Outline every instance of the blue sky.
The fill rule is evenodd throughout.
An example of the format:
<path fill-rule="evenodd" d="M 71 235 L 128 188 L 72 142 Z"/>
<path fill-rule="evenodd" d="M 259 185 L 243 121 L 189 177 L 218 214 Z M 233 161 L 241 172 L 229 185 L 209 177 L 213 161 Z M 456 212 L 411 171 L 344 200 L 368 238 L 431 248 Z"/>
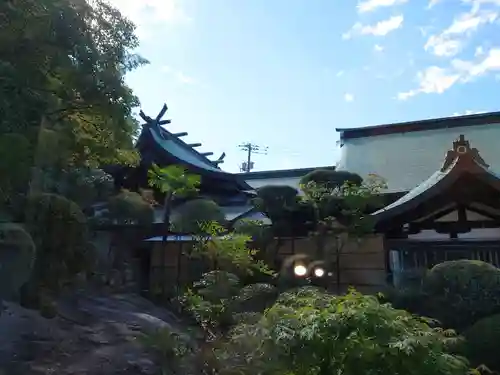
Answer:
<path fill-rule="evenodd" d="M 141 100 L 143 110 L 151 116 L 156 115 L 165 101 L 169 107 L 168 115 L 172 122 L 168 129 L 174 132 L 187 131 L 186 141 L 203 143 L 200 151 L 214 151 L 214 158 L 224 151 L 227 155 L 222 168 L 235 173 L 246 155 L 237 148 L 241 142 L 253 142 L 268 149 L 267 155 L 254 155 L 255 170 L 280 169 L 334 165 L 339 157 L 335 127 L 355 127 L 461 114 L 500 110 L 500 0 L 334 0 L 109 0 L 137 24 L 141 43 L 139 52 L 152 63 L 129 74 L 127 80 Z"/>

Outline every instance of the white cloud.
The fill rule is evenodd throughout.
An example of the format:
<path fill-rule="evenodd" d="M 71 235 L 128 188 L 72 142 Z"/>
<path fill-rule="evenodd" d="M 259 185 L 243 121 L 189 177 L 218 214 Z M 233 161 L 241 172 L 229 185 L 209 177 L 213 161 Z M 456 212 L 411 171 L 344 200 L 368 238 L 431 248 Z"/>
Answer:
<path fill-rule="evenodd" d="M 365 35 L 384 36 L 393 31 L 401 27 L 404 19 L 403 15 L 396 15 L 398 16 L 393 16 L 385 20 L 379 22 L 374 25 L 364 25 L 358 22 L 347 32 L 342 35 L 342 39 L 349 39 L 356 35 Z"/>
<path fill-rule="evenodd" d="M 463 112 L 454 112 L 452 116 L 461 116 L 468 115 L 479 114 L 486 113 L 486 111 L 480 111 L 466 110 Z"/>
<path fill-rule="evenodd" d="M 189 75 L 188 75 L 181 71 L 173 68 L 171 66 L 165 65 L 160 69 L 164 72 L 168 73 L 175 77 L 180 83 L 189 85 L 193 85 L 198 83 L 196 79 Z"/>
<path fill-rule="evenodd" d="M 359 12 L 363 13 L 364 12 L 369 12 L 382 7 L 388 7 L 393 6 L 407 2 L 407 0 L 363 0 L 365 1 L 360 1 L 357 7 Z"/>
<path fill-rule="evenodd" d="M 198 82 L 191 76 L 187 75 L 182 72 L 177 72 L 176 76 L 178 80 L 182 83 L 192 85 L 192 84 L 196 84 Z"/>
<path fill-rule="evenodd" d="M 480 11 L 479 7 L 473 5 L 470 11 L 461 14 L 455 18 L 450 26 L 439 34 L 430 36 L 424 47 L 426 51 L 430 50 L 434 54 L 438 56 L 454 56 L 461 50 L 468 36 L 474 32 L 481 26 L 485 24 L 494 22 L 498 16 L 498 11 Z"/>
<path fill-rule="evenodd" d="M 487 74 L 491 72 L 500 71 L 500 48 L 490 50 L 486 56 L 481 59 L 476 59 L 476 61 L 467 61 L 456 59 L 451 62 L 451 66 L 447 69 L 435 66 L 431 66 L 423 71 L 418 73 L 417 78 L 419 85 L 417 88 L 406 92 L 399 93 L 397 97 L 400 100 L 405 100 L 418 94 L 424 93 L 428 94 L 433 93 L 441 94 L 457 83 L 466 83 L 476 78 Z"/>
<path fill-rule="evenodd" d="M 352 102 L 354 99 L 354 95 L 349 93 L 345 93 L 347 94 L 344 94 L 344 100 L 347 102 Z"/>
<path fill-rule="evenodd" d="M 336 73 L 336 77 L 340 77 L 344 75 L 345 73 L 345 71 L 344 70 L 340 70 Z"/>
<path fill-rule="evenodd" d="M 137 25 L 137 33 L 140 38 L 148 36 L 152 32 L 151 28 L 160 25 L 174 25 L 185 24 L 191 22 L 192 18 L 188 16 L 182 6 L 182 0 L 108 0 L 109 3 L 119 9 L 122 14 Z"/>
<path fill-rule="evenodd" d="M 484 54 L 484 50 L 482 46 L 478 46 L 477 48 L 476 46 L 475 55 L 476 56 L 480 56 Z"/>
<path fill-rule="evenodd" d="M 430 0 L 427 8 L 429 9 L 433 7 L 439 3 L 440 2 L 442 1 L 440 0 Z"/>
<path fill-rule="evenodd" d="M 451 73 L 442 68 L 436 66 L 432 66 L 421 72 L 418 73 L 417 78 L 419 82 L 419 88 L 398 94 L 398 99 L 405 100 L 420 93 L 436 93 L 441 94 L 452 86 L 460 77 L 460 75 Z"/>
<path fill-rule="evenodd" d="M 377 52 L 382 52 L 384 49 L 384 47 L 377 44 L 375 44 L 374 49 Z"/>

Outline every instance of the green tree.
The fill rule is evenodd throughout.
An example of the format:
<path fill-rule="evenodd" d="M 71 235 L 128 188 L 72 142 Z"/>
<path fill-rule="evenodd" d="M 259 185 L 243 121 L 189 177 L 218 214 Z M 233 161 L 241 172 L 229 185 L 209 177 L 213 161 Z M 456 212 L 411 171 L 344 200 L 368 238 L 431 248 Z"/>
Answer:
<path fill-rule="evenodd" d="M 373 233 L 373 222 L 369 213 L 370 208 L 376 206 L 380 199 L 380 193 L 386 186 L 384 181 L 376 175 L 372 175 L 360 184 L 347 182 L 340 186 L 333 187 L 328 184 L 319 184 L 311 181 L 306 185 L 301 187 L 305 193 L 304 200 L 310 204 L 314 213 L 314 229 L 309 235 L 315 239 L 316 245 L 315 261 L 322 261 L 329 268 L 334 267 L 335 272 L 337 292 L 340 292 L 341 280 L 341 255 L 345 245 L 351 242 L 358 241 L 369 234 Z"/>
<path fill-rule="evenodd" d="M 254 201 L 255 206 L 267 215 L 271 221 L 273 230 L 276 236 L 285 235 L 289 235 L 291 231 L 292 214 L 296 211 L 299 200 L 298 190 L 290 186 L 284 185 L 267 185 L 257 189 L 257 197 Z"/>
<path fill-rule="evenodd" d="M 47 167 L 62 171 L 76 167 L 95 167 L 101 164 L 119 162 L 133 165 L 137 160 L 137 155 L 133 148 L 133 136 L 137 133 L 138 123 L 133 119 L 132 111 L 138 104 L 138 100 L 124 82 L 125 73 L 147 62 L 132 52 L 139 44 L 134 32 L 134 24 L 122 17 L 121 13 L 103 0 L 88 1 L 84 0 L 24 0 L 20 1 L 4 1 L 0 3 L 0 89 L 0 136 L 6 134 L 19 134 L 27 140 L 30 146 L 22 159 L 31 161 L 18 170 L 22 174 L 34 171 L 29 187 L 35 192 L 43 191 L 42 176 Z"/>
<path fill-rule="evenodd" d="M 162 239 L 163 245 L 166 243 L 167 237 L 170 230 L 171 223 L 170 222 L 171 210 L 174 199 L 195 195 L 198 191 L 201 181 L 200 176 L 188 173 L 188 172 L 183 166 L 173 165 L 162 168 L 155 164 L 154 163 L 148 171 L 148 181 L 150 186 L 159 190 L 164 196 L 164 211 L 163 220 L 165 227 L 164 233 Z"/>

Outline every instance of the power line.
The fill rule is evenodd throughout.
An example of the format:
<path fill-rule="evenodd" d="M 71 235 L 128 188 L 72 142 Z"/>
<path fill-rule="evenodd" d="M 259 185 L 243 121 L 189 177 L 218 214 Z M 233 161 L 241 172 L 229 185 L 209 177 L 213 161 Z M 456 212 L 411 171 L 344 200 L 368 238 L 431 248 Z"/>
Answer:
<path fill-rule="evenodd" d="M 258 145 L 248 142 L 247 143 L 243 143 L 238 146 L 239 148 L 247 153 L 247 158 L 246 162 L 242 162 L 240 166 L 240 170 L 247 173 L 251 171 L 254 167 L 254 163 L 252 160 L 252 155 L 255 154 L 267 154 L 268 148 L 269 147 L 261 147 Z"/>

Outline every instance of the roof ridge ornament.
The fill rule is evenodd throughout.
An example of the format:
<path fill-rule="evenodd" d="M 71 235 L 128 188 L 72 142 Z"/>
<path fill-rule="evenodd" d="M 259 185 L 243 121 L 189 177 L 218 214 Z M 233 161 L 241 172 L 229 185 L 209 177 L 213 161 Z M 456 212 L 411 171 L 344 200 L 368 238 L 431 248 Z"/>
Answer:
<path fill-rule="evenodd" d="M 162 119 L 166 112 L 167 112 L 168 108 L 167 104 L 164 104 L 162 108 L 158 114 L 155 119 L 148 116 L 140 109 L 139 115 L 145 122 L 145 124 L 141 124 L 143 128 L 151 128 L 155 130 L 162 139 L 166 140 L 165 133 L 161 127 L 161 125 L 171 124 L 171 119 L 163 120 Z"/>
<path fill-rule="evenodd" d="M 465 156 L 476 163 L 486 168 L 490 167 L 480 155 L 478 149 L 470 147 L 470 141 L 466 140 L 464 135 L 462 133 L 457 140 L 453 141 L 453 149 L 446 152 L 445 160 L 441 169 L 441 173 L 445 171 L 458 159 Z"/>

